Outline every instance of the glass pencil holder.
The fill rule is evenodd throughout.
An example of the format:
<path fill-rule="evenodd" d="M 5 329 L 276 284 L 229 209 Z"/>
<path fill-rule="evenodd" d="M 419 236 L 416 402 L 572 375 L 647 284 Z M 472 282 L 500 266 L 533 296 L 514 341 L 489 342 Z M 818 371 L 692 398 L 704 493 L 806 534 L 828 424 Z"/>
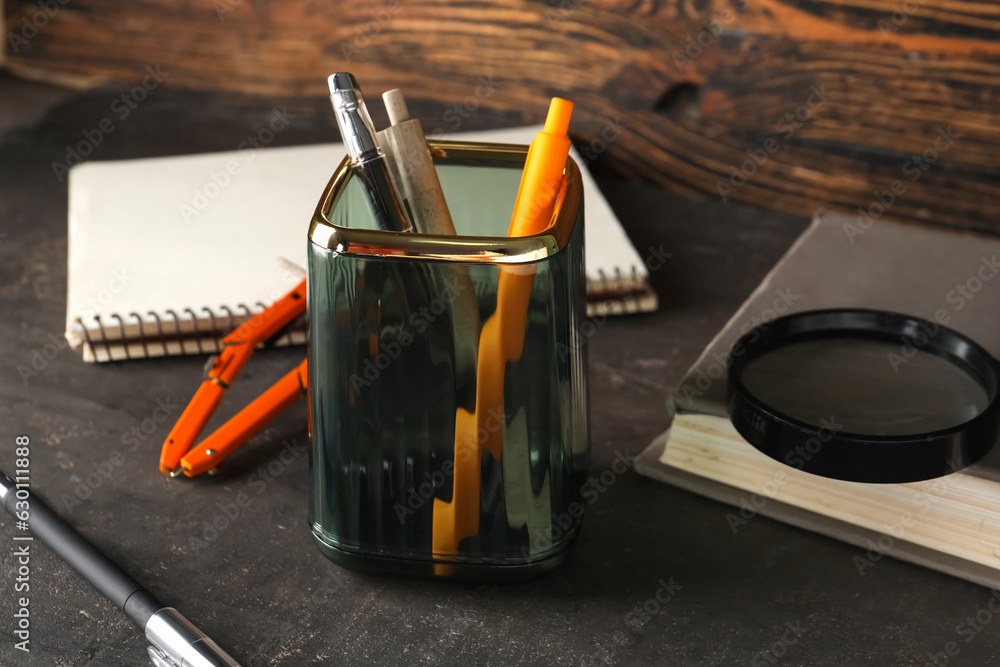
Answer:
<path fill-rule="evenodd" d="M 308 260 L 310 459 L 310 528 L 321 551 L 334 562 L 360 571 L 485 581 L 517 581 L 545 573 L 565 560 L 571 552 L 583 515 L 582 489 L 590 468 L 586 339 L 578 333 L 586 315 L 582 187 L 578 167 L 568 159 L 565 186 L 547 230 L 532 237 L 510 238 L 506 236 L 528 147 L 440 141 L 429 144 L 458 236 L 378 231 L 363 185 L 344 161 L 327 186 L 310 226 Z"/>

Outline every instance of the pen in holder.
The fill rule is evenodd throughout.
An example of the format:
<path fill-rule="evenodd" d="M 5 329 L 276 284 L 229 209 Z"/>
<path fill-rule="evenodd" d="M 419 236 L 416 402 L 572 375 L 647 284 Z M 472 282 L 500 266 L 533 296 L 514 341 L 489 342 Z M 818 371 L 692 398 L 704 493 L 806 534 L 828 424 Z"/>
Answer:
<path fill-rule="evenodd" d="M 510 582 L 544 573 L 568 558 L 584 512 L 582 489 L 590 469 L 586 340 L 579 332 L 586 314 L 582 188 L 578 166 L 567 160 L 565 188 L 546 231 L 529 237 L 506 237 L 527 151 L 526 146 L 441 142 L 429 142 L 458 236 L 387 232 L 377 228 L 364 187 L 345 160 L 324 192 L 310 226 L 308 259 L 310 455 L 311 483 L 310 525 L 320 550 L 336 563 L 364 571 Z M 524 346 L 505 364 L 495 398 L 486 399 L 477 358 L 503 352 L 480 340 L 481 327 L 496 313 L 500 272 L 533 276 L 526 312 L 497 315 L 524 319 Z"/>

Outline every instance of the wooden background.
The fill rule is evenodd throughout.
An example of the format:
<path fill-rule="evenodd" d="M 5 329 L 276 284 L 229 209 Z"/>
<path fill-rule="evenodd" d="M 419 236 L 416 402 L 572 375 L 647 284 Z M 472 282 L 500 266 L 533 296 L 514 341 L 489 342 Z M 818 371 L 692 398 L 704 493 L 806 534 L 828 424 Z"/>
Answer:
<path fill-rule="evenodd" d="M 102 82 L 139 83 L 148 64 L 168 73 L 164 86 L 238 94 L 241 103 L 311 114 L 328 113 L 325 76 L 346 68 L 357 75 L 370 98 L 388 88 L 402 87 L 428 133 L 542 121 L 549 97 L 563 95 L 577 103 L 571 133 L 586 155 L 628 176 L 658 183 L 680 192 L 739 200 L 804 216 L 821 206 L 855 212 L 859 207 L 880 213 L 875 193 L 895 189 L 886 217 L 1000 232 L 1000 4 L 959 0 L 642 0 L 458 1 L 406 0 L 310 2 L 306 0 L 72 0 L 48 12 L 35 3 L 7 0 L 5 67 L 16 74 L 84 87 Z M 940 131 L 950 132 L 954 140 L 934 146 Z M 32 36 L 24 20 L 42 24 Z M 927 151 L 922 167 L 912 157 Z"/>

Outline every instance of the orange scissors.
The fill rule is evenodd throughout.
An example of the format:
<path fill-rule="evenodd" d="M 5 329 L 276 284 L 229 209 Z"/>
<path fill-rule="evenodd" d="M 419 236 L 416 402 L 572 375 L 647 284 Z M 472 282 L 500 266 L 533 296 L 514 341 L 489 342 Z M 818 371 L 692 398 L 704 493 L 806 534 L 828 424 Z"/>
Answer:
<path fill-rule="evenodd" d="M 216 469 L 224 459 L 307 391 L 307 364 L 305 360 L 193 449 L 194 443 L 220 403 L 224 394 L 260 343 L 266 342 L 306 310 L 306 282 L 304 278 L 293 290 L 242 324 L 222 340 L 223 349 L 212 361 L 206 378 L 168 435 L 161 451 L 160 472 L 176 477 L 182 474 L 190 477 Z"/>

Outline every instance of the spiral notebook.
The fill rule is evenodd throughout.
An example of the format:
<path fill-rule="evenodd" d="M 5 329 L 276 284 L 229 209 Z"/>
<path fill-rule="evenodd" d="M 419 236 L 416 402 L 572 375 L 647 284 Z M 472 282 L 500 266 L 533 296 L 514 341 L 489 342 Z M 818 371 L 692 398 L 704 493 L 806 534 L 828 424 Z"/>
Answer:
<path fill-rule="evenodd" d="M 91 362 L 216 352 L 224 335 L 295 286 L 305 273 L 306 225 L 325 186 L 345 152 L 340 143 L 121 161 L 88 162 L 71 168 L 69 178 L 67 340 Z M 655 311 L 658 299 L 649 286 L 647 268 L 576 152 L 572 153 L 582 172 L 585 194 L 588 309 L 590 316 Z M 465 140 L 528 144 L 541 127 L 522 127 L 455 135 Z M 276 345 L 305 343 L 305 320 L 300 317 L 269 343 Z"/>

